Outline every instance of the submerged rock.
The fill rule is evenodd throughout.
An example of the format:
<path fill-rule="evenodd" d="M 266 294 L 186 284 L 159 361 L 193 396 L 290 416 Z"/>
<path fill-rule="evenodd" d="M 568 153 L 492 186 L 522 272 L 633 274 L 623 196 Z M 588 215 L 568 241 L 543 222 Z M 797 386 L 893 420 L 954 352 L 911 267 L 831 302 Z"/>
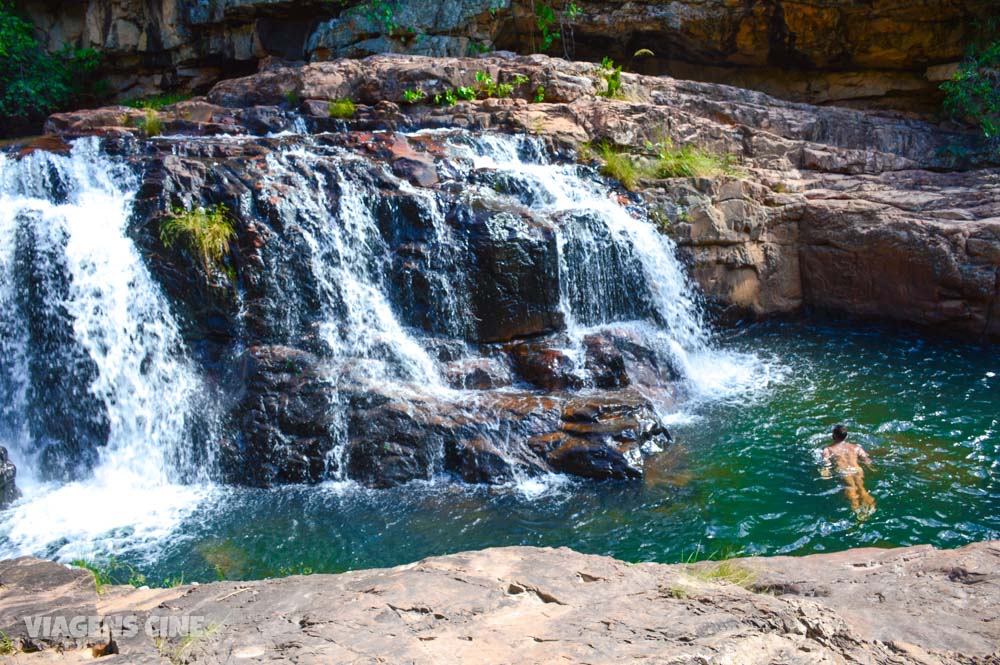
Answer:
<path fill-rule="evenodd" d="M 13 463 L 9 459 L 7 450 L 0 446 L 0 510 L 19 497 L 19 492 L 15 484 L 16 469 Z"/>

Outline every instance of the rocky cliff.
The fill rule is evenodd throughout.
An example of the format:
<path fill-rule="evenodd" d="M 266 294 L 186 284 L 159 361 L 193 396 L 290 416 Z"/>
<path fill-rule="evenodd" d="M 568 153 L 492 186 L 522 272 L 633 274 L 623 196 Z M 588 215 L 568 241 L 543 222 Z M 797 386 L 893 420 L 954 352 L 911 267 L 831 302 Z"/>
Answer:
<path fill-rule="evenodd" d="M 554 10 L 547 31 L 561 35 L 548 48 L 548 53 L 595 61 L 610 55 L 633 71 L 734 84 L 801 101 L 895 108 L 924 112 L 935 110 L 940 100 L 936 86 L 948 77 L 994 4 L 989 0 L 928 0 L 918 3 L 845 0 L 738 2 L 711 0 L 666 3 L 622 0 L 571 3 L 516 0 L 467 0 L 439 3 L 416 0 L 362 2 L 247 0 L 170 0 L 150 2 L 127 0 L 89 0 L 79 3 L 35 2 L 24 5 L 53 50 L 66 43 L 101 48 L 113 88 L 123 96 L 138 96 L 165 89 L 204 91 L 214 81 L 253 70 L 259 60 L 269 56 L 306 60 L 324 60 L 388 52 L 440 56 L 461 56 L 497 48 L 532 54 L 543 47 L 536 4 Z"/>
<path fill-rule="evenodd" d="M 225 582 L 168 589 L 106 588 L 98 595 L 91 572 L 31 558 L 0 562 L 0 629 L 11 639 L 10 663 L 90 662 L 95 655 L 108 664 L 261 662 L 526 663 L 557 662 L 617 663 L 642 659 L 659 662 L 761 665 L 776 663 L 872 663 L 904 665 L 987 665 L 1000 659 L 1000 544 L 986 542 L 944 552 L 925 546 L 889 550 L 869 549 L 791 558 L 749 559 L 691 565 L 629 564 L 605 557 L 582 555 L 567 549 L 503 548 L 438 557 L 391 569 L 246 582 Z M 76 616 L 95 617 L 92 635 L 30 637 L 24 617 L 49 617 L 53 627 Z M 111 628 L 125 626 L 126 616 L 138 627 L 133 636 Z M 199 627 L 189 633 L 182 617 L 195 617 Z"/>

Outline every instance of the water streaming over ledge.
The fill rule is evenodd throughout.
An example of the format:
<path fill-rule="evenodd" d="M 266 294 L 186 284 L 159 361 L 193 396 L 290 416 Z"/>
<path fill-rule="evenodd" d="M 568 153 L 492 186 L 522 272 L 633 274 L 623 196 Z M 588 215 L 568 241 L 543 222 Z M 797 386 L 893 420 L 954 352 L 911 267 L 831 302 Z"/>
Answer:
<path fill-rule="evenodd" d="M 202 491 L 190 485 L 207 481 L 205 459 L 196 459 L 192 415 L 200 396 L 199 377 L 188 359 L 167 303 L 125 231 L 138 181 L 128 167 L 101 154 L 96 138 L 77 141 L 68 156 L 37 152 L 16 161 L 0 155 L 0 319 L 4 323 L 0 344 L 0 445 L 7 447 L 19 469 L 18 483 L 25 497 L 0 528 L 21 552 L 48 551 L 55 543 L 73 555 L 74 546 L 89 547 L 97 536 L 140 540 L 165 535 L 197 502 Z"/>

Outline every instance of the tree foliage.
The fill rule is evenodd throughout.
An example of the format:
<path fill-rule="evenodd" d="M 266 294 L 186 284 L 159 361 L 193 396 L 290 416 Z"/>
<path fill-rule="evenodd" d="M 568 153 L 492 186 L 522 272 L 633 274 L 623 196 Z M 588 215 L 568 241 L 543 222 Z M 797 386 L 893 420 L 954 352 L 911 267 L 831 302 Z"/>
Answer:
<path fill-rule="evenodd" d="M 40 122 L 50 113 L 60 110 L 77 101 L 91 81 L 90 73 L 94 71 L 100 61 L 97 50 L 65 47 L 57 53 L 50 53 L 37 41 L 33 24 L 16 14 L 13 5 L 0 0 L 0 120 L 3 126 L 0 132 L 9 134 L 21 131 Z"/>
<path fill-rule="evenodd" d="M 958 119 L 970 121 L 978 126 L 986 137 L 995 141 L 1000 141 L 1000 41 L 994 41 L 985 45 L 974 44 L 969 48 L 965 57 L 955 75 L 941 86 L 946 93 L 945 110 Z"/>

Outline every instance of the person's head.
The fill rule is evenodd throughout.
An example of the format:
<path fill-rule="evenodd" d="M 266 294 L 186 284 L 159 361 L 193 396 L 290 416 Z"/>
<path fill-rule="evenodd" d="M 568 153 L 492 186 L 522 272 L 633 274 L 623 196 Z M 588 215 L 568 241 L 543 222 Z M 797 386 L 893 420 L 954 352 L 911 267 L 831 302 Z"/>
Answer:
<path fill-rule="evenodd" d="M 832 435 L 834 442 L 838 443 L 846 440 L 848 436 L 848 432 L 846 426 L 839 424 L 834 427 L 832 431 Z"/>

